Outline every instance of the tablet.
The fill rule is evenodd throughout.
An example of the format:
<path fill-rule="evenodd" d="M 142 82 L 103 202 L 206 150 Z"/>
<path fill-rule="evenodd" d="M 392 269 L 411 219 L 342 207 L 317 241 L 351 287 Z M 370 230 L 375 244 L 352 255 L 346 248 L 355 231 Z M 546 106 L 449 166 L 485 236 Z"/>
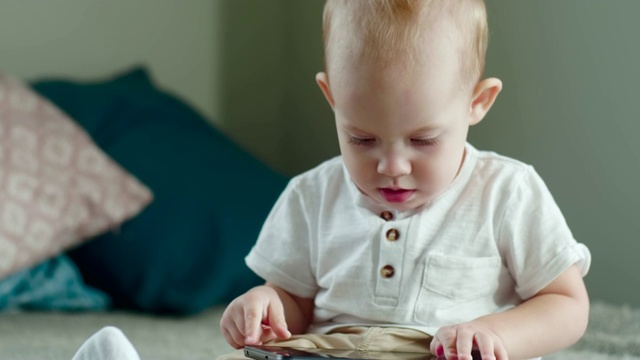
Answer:
<path fill-rule="evenodd" d="M 313 360 L 340 359 L 344 360 L 359 359 L 398 360 L 436 360 L 436 358 L 430 354 L 421 353 L 399 352 L 358 351 L 358 350 L 315 349 L 271 346 L 244 346 L 244 353 L 247 358 L 258 360 Z M 472 354 L 474 359 L 482 359 L 475 350 Z"/>

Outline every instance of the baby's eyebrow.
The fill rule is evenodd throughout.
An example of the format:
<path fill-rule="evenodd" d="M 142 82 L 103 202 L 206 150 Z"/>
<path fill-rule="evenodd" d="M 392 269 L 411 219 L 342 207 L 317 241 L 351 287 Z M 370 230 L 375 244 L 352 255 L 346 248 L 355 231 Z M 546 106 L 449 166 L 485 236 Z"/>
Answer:
<path fill-rule="evenodd" d="M 431 124 L 422 127 L 415 130 L 417 132 L 426 132 L 435 130 L 441 126 L 438 124 Z"/>
<path fill-rule="evenodd" d="M 435 124 L 431 124 L 418 128 L 411 132 L 414 133 L 427 133 L 434 132 L 440 130 L 443 126 L 443 124 L 437 123 L 433 123 Z"/>
<path fill-rule="evenodd" d="M 366 133 L 368 134 L 369 132 L 365 130 L 348 123 L 347 123 L 343 125 L 343 128 L 347 130 L 347 131 L 361 133 Z"/>

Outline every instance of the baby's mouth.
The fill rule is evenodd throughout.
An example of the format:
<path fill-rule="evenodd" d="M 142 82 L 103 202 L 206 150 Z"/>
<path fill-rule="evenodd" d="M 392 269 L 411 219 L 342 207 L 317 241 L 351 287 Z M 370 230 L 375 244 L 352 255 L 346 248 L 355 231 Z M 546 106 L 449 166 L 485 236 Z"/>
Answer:
<path fill-rule="evenodd" d="M 407 201 L 413 194 L 415 190 L 400 189 L 384 188 L 378 188 L 379 192 L 384 199 L 388 202 L 393 203 L 402 203 Z"/>

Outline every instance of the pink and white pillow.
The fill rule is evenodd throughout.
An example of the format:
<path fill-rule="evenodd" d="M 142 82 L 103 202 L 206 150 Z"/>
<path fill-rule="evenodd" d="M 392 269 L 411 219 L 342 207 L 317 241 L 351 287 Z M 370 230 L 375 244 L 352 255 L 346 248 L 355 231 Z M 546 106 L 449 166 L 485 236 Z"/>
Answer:
<path fill-rule="evenodd" d="M 107 230 L 115 228 L 138 213 L 153 200 L 151 191 L 107 156 L 92 140 L 82 128 L 51 103 L 34 92 L 19 81 L 5 74 L 0 73 L 0 279 L 13 272 L 40 262 Z"/>

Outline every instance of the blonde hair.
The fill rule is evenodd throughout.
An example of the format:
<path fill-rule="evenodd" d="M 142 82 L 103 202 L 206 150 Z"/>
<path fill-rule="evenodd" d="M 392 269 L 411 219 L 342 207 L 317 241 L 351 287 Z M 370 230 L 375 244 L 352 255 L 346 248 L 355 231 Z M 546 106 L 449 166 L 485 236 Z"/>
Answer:
<path fill-rule="evenodd" d="M 428 14 L 431 20 L 443 14 L 451 15 L 464 40 L 459 55 L 462 63 L 461 78 L 464 84 L 474 86 L 483 74 L 488 40 L 488 28 L 486 8 L 484 0 L 326 0 L 323 17 L 323 31 L 325 55 L 325 70 L 329 73 L 330 61 L 332 54 L 332 43 L 341 42 L 349 42 L 348 47 L 356 49 L 359 61 L 366 63 L 375 63 L 385 65 L 402 55 L 409 65 L 419 60 L 415 58 L 418 53 L 421 31 L 424 25 L 422 21 Z M 349 24 L 356 27 L 358 34 L 338 34 L 336 27 Z M 338 30 L 345 31 L 346 27 Z"/>

